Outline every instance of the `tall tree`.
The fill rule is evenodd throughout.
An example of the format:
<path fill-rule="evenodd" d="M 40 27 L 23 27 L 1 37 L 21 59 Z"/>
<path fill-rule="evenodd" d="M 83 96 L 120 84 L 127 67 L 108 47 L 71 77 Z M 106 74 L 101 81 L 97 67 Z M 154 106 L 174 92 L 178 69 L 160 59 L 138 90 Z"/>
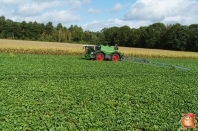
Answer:
<path fill-rule="evenodd" d="M 188 42 L 186 46 L 186 50 L 189 51 L 198 51 L 198 24 L 191 24 L 189 27 L 189 37 Z"/>
<path fill-rule="evenodd" d="M 22 37 L 23 40 L 25 40 L 25 39 L 28 35 L 29 32 L 28 25 L 25 21 L 22 21 L 22 23 L 20 25 Z"/>
<path fill-rule="evenodd" d="M 162 48 L 161 41 L 160 43 L 161 36 L 165 33 L 166 29 L 166 26 L 162 23 L 155 23 L 153 24 L 148 26 L 148 27 L 145 31 L 144 39 L 145 41 L 145 47 L 148 48 Z"/>
<path fill-rule="evenodd" d="M 90 41 L 92 38 L 92 33 L 89 31 L 85 31 L 83 34 L 82 40 L 86 42 L 90 43 Z"/>
<path fill-rule="evenodd" d="M 139 47 L 140 48 L 145 47 L 145 42 L 144 38 L 145 30 L 149 27 L 145 26 L 143 26 L 137 29 L 133 29 L 131 30 L 132 34 L 131 32 L 131 37 L 129 38 L 132 44 L 132 47 Z"/>
<path fill-rule="evenodd" d="M 122 26 L 122 28 L 121 26 L 117 32 L 117 36 L 114 41 L 114 43 L 111 43 L 115 45 L 116 44 L 124 46 L 129 47 L 133 44 L 129 42 L 131 41 L 130 40 L 131 28 L 128 26 Z"/>
<path fill-rule="evenodd" d="M 169 29 L 168 30 L 164 36 L 163 39 L 164 44 L 163 45 L 163 49 L 174 50 L 179 50 L 183 51 L 186 50 L 186 46 L 189 38 L 189 31 L 187 26 L 184 26 L 178 23 L 175 24 Z"/>
<path fill-rule="evenodd" d="M 63 27 L 61 23 L 58 23 L 56 27 L 57 33 L 58 42 L 62 42 L 64 38 L 63 39 L 64 34 L 63 36 L 64 31 L 63 33 Z"/>
<path fill-rule="evenodd" d="M 19 30 L 17 22 L 15 22 L 9 19 L 6 20 L 5 28 L 6 30 L 5 37 L 10 39 L 14 39 L 15 38 L 15 34 L 17 33 L 18 30 L 19 32 L 18 28 Z"/>
<path fill-rule="evenodd" d="M 6 23 L 5 16 L 0 16 L 0 38 L 5 38 L 4 34 L 5 30 L 5 25 Z"/>
<path fill-rule="evenodd" d="M 75 42 L 79 42 L 82 41 L 83 35 L 83 29 L 82 28 L 77 26 L 76 24 L 75 26 L 70 29 L 71 31 L 72 36 L 72 40 Z"/>
<path fill-rule="evenodd" d="M 40 37 L 44 29 L 44 24 L 42 27 L 42 24 L 40 24 L 35 21 L 36 22 L 31 23 L 33 22 L 29 22 L 28 24 L 29 32 L 29 39 L 32 40 L 39 40 Z"/>
<path fill-rule="evenodd" d="M 48 22 L 45 27 L 46 34 L 49 36 L 50 34 L 51 36 L 54 28 L 52 22 Z"/>
<path fill-rule="evenodd" d="M 102 30 L 102 34 L 103 33 L 105 37 L 106 43 L 107 44 L 111 46 L 115 45 L 116 44 L 120 45 L 122 43 L 119 43 L 117 35 L 119 28 L 117 27 L 111 27 L 109 28 L 105 28 Z"/>

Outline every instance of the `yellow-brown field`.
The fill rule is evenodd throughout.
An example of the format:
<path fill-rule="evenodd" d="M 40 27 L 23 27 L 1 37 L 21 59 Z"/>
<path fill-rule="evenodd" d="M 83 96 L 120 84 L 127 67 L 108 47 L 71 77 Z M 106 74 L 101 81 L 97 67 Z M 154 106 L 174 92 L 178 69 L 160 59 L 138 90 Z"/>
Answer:
<path fill-rule="evenodd" d="M 72 55 L 83 55 L 84 51 L 81 44 L 60 43 L 54 42 L 43 42 L 33 41 L 13 40 L 8 40 L 0 39 L 0 52 L 15 53 L 21 53 L 40 54 L 53 54 Z M 149 49 L 135 48 L 119 47 L 119 51 L 125 54 L 125 56 L 145 57 L 150 58 L 148 57 L 169 58 L 198 58 L 198 53 L 194 52 L 171 51 L 165 50 Z"/>

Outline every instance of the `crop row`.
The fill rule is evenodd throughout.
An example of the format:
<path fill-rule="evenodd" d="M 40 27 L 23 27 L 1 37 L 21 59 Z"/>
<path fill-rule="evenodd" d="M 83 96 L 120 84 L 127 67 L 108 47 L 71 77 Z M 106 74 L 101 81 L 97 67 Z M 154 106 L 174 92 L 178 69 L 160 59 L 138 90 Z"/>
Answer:
<path fill-rule="evenodd" d="M 0 54 L 0 69 L 1 73 L 0 80 L 0 130 L 56 130 L 58 131 L 65 130 L 122 130 L 143 131 L 141 130 L 156 131 L 162 130 L 165 131 L 176 130 L 182 127 L 179 122 L 182 113 L 192 112 L 198 115 L 197 108 L 198 94 L 197 87 L 198 83 L 197 76 L 197 61 L 193 60 L 161 59 L 157 59 L 166 63 L 173 63 L 190 67 L 192 71 L 172 70 L 143 64 L 124 61 L 120 61 L 116 63 L 109 61 L 100 62 L 81 59 L 77 56 L 53 55 L 15 54 Z"/>
<path fill-rule="evenodd" d="M 68 49 L 64 49 L 56 48 L 58 49 L 52 48 L 35 48 L 15 47 L 0 47 L 0 52 L 3 53 L 9 53 L 30 54 L 43 54 L 60 55 L 84 55 L 84 50 Z M 186 58 L 190 58 L 197 59 L 198 57 L 198 55 L 183 52 L 181 53 L 162 53 L 159 51 L 153 51 L 152 53 L 150 52 L 134 51 L 121 51 L 122 54 L 123 52 L 126 57 L 138 57 L 155 58 L 182 58 L 182 59 Z"/>
<path fill-rule="evenodd" d="M 3 47 L 4 48 L 0 48 L 0 52 L 5 53 L 12 53 L 16 54 L 14 53 L 23 54 L 44 54 L 59 55 L 81 55 L 84 53 L 81 51 L 67 50 L 57 49 L 53 49 L 45 48 L 47 49 L 37 48 L 19 48 Z"/>

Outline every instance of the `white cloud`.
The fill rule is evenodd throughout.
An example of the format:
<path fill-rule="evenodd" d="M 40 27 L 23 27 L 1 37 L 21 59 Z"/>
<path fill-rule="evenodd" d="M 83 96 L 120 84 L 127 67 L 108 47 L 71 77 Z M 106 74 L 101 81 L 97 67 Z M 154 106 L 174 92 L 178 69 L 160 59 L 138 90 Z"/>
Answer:
<path fill-rule="evenodd" d="M 92 0 L 82 0 L 84 1 L 82 2 L 87 4 L 92 2 Z"/>
<path fill-rule="evenodd" d="M 0 3 L 0 5 L 8 5 L 21 4 L 26 2 L 26 0 L 1 0 Z"/>
<path fill-rule="evenodd" d="M 198 1 L 196 0 L 137 0 L 129 9 L 124 16 L 124 20 L 116 19 L 112 19 L 105 21 L 96 21 L 88 23 L 84 25 L 83 26 L 84 29 L 88 30 L 99 31 L 104 28 L 107 27 L 117 26 L 118 27 L 122 26 L 127 25 L 132 28 L 138 28 L 142 26 L 147 26 L 152 24 L 156 22 L 161 22 L 165 24 L 171 24 L 178 23 L 186 25 L 189 25 L 194 23 L 198 23 L 198 18 L 197 20 L 198 14 L 197 15 L 198 9 Z M 115 11 L 123 8 L 124 5 L 118 4 L 116 4 L 113 9 Z"/>
<path fill-rule="evenodd" d="M 79 0 L 68 0 L 68 2 L 72 7 L 73 9 L 77 9 L 81 7 L 81 1 Z"/>
<path fill-rule="evenodd" d="M 16 15 L 28 16 L 40 14 L 46 9 L 51 8 L 55 7 L 53 6 L 58 6 L 59 4 L 60 3 L 55 1 L 53 2 L 44 2 L 40 3 L 36 2 L 24 4 L 19 6 L 17 10 L 15 12 Z"/>
<path fill-rule="evenodd" d="M 94 1 L 90 0 L 0 0 L 0 16 L 4 15 L 6 19 L 10 19 L 16 21 L 35 21 L 45 23 L 50 21 L 54 24 L 59 23 L 70 25 L 68 24 L 74 24 L 74 22 L 78 22 L 82 24 L 84 21 L 79 22 L 81 19 L 86 18 L 86 21 L 93 18 L 90 14 L 95 14 L 100 13 L 103 15 L 98 15 L 97 18 L 99 21 L 91 21 L 84 25 L 80 25 L 86 30 L 99 31 L 105 27 L 119 26 L 127 25 L 133 28 L 137 28 L 141 26 L 146 26 L 156 22 L 171 23 L 176 23 L 187 24 L 198 23 L 197 15 L 198 9 L 198 0 L 137 0 L 133 5 L 129 4 L 123 4 L 120 0 L 120 3 L 116 3 L 112 7 L 114 8 L 106 7 L 100 10 L 93 8 L 89 8 L 90 5 L 94 5 Z M 123 20 L 114 18 L 116 17 L 123 17 Z M 119 11 L 119 14 L 111 14 Z M 127 9 L 129 10 L 124 13 L 122 12 Z M 87 16 L 86 10 L 88 14 Z"/>
<path fill-rule="evenodd" d="M 51 22 L 55 25 L 55 24 L 59 23 L 66 24 L 72 22 L 76 22 L 80 20 L 80 17 L 76 15 L 74 15 L 74 13 L 68 10 L 66 10 L 54 11 L 56 10 L 48 12 L 41 14 L 43 15 L 37 16 L 32 16 L 23 18 L 23 19 L 20 18 L 17 20 L 21 21 L 25 20 L 26 21 L 35 21 L 35 20 L 40 23 L 46 23 L 50 21 Z"/>
<path fill-rule="evenodd" d="M 96 10 L 92 8 L 91 7 L 88 11 L 88 13 L 92 14 L 96 14 L 102 12 L 100 10 Z"/>
<path fill-rule="evenodd" d="M 153 22 L 162 22 L 167 23 L 172 22 L 174 21 L 182 24 L 186 24 L 197 21 L 198 22 L 196 19 L 195 21 L 195 16 L 197 15 L 198 9 L 198 2 L 195 0 L 137 0 L 137 2 L 131 6 L 127 13 L 125 15 L 125 20 L 132 20 L 130 21 L 137 20 L 145 20 Z"/>
<path fill-rule="evenodd" d="M 0 3 L 4 2 L 3 5 L 0 5 L 0 16 L 3 15 L 7 18 L 5 19 L 10 19 L 14 21 L 19 21 L 19 22 L 23 21 L 27 21 L 27 22 L 31 21 L 35 21 L 39 22 L 46 23 L 50 21 L 54 24 L 59 23 L 65 24 L 71 22 L 78 22 L 80 19 L 80 15 L 79 17 L 77 13 L 76 15 L 77 9 L 81 7 L 81 2 L 83 1 L 77 0 L 32 0 L 31 2 L 26 0 L 26 2 L 22 1 L 24 0 L 18 0 L 21 2 L 25 2 L 23 3 L 18 3 L 14 0 L 6 0 L 7 4 L 5 4 L 5 1 L 0 1 Z M 15 4 L 17 5 L 12 5 Z"/>
<path fill-rule="evenodd" d="M 59 11 L 54 11 L 46 13 L 45 13 L 39 18 L 38 19 L 43 22 L 46 21 L 47 18 L 49 21 L 53 19 L 53 22 L 57 23 L 61 23 L 65 24 L 63 23 L 75 22 L 80 20 L 80 17 L 76 15 L 72 12 L 68 10 L 63 10 Z"/>
<path fill-rule="evenodd" d="M 120 3 L 116 3 L 112 9 L 111 10 L 112 13 L 114 13 L 122 10 L 126 8 L 129 8 L 131 4 L 130 3 L 126 4 L 125 5 Z"/>
<path fill-rule="evenodd" d="M 110 19 L 107 21 L 94 21 L 86 24 L 81 27 L 85 30 L 95 31 L 99 31 L 106 27 L 108 28 L 109 27 L 115 27 L 113 26 L 120 27 L 126 25 L 130 27 L 131 28 L 139 28 L 141 26 L 146 26 L 152 23 L 149 21 L 125 21 L 118 19 Z"/>
<path fill-rule="evenodd" d="M 119 11 L 123 9 L 124 7 L 125 6 L 119 3 L 117 3 L 113 8 L 113 10 L 112 8 L 113 12 Z"/>
<path fill-rule="evenodd" d="M 34 2 L 41 3 L 45 2 L 44 3 L 46 2 L 51 3 L 60 3 L 59 7 L 60 5 L 62 7 L 63 6 L 67 7 L 65 6 L 68 6 L 74 9 L 77 9 L 81 7 L 82 3 L 88 3 L 92 1 L 90 0 L 31 0 Z M 27 1 L 26 3 L 28 3 Z"/>

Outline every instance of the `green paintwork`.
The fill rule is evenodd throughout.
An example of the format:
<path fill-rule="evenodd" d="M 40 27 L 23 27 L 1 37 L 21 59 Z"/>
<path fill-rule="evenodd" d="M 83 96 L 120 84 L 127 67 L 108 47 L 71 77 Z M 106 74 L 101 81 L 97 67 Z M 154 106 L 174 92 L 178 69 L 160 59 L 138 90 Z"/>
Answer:
<path fill-rule="evenodd" d="M 109 55 L 115 52 L 119 52 L 113 48 L 113 47 L 101 45 L 101 51 L 104 52 L 104 53 Z"/>

